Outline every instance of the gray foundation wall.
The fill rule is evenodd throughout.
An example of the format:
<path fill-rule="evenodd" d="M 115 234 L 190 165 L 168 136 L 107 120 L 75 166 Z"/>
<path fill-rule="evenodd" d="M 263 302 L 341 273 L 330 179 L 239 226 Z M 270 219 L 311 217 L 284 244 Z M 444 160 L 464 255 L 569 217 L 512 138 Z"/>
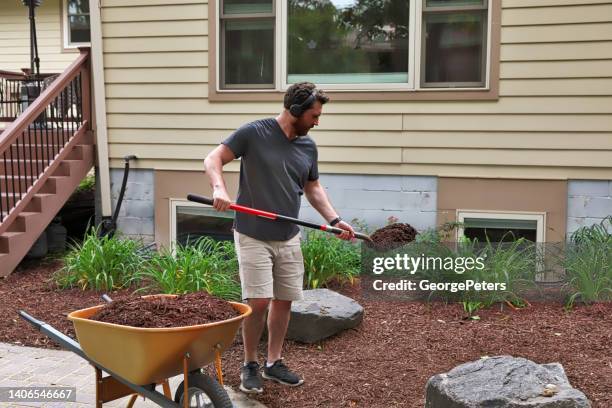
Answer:
<path fill-rule="evenodd" d="M 568 237 L 579 228 L 583 226 L 588 226 L 599 223 L 606 217 L 612 214 L 612 181 L 604 180 L 568 180 L 568 204 L 567 235 Z M 612 234 L 612 226 L 609 230 Z"/>
<path fill-rule="evenodd" d="M 437 195 L 437 178 L 430 176 L 349 175 L 339 174 L 321 174 L 320 180 L 327 192 L 333 205 L 341 216 L 348 221 L 356 219 L 367 224 L 369 230 L 373 231 L 388 224 L 389 217 L 396 217 L 401 222 L 409 223 L 419 231 L 436 227 Z M 154 171 L 145 169 L 131 169 L 118 222 L 119 231 L 128 237 L 141 238 L 146 242 L 154 242 Z M 599 223 L 607 216 L 612 215 L 612 181 L 584 180 L 568 180 L 567 231 L 568 237 L 581 226 Z M 123 169 L 111 169 L 111 192 L 113 211 L 116 206 L 123 175 Z M 320 224 L 325 222 L 303 196 L 300 218 Z"/>
<path fill-rule="evenodd" d="M 128 181 L 118 219 L 118 230 L 125 236 L 137 239 L 141 239 L 146 243 L 154 242 L 154 171 L 145 169 L 130 169 Z M 123 169 L 111 169 L 110 173 L 111 185 L 112 210 L 115 211 L 124 173 Z"/>
<path fill-rule="evenodd" d="M 399 218 L 398 222 L 409 223 L 419 231 L 436 227 L 437 193 L 437 178 L 428 176 L 353 175 L 333 174 L 321 174 L 320 181 L 326 190 L 332 204 L 342 218 L 349 222 L 355 218 L 366 223 L 371 232 L 388 224 L 389 217 Z M 317 211 L 311 207 L 306 198 L 303 196 L 300 218 L 320 224 L 325 222 Z"/>

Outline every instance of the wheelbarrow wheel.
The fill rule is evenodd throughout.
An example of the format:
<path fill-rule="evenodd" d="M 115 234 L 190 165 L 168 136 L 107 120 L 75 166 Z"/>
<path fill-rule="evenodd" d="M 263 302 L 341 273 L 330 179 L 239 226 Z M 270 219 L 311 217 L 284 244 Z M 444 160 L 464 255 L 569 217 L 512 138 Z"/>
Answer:
<path fill-rule="evenodd" d="M 189 407 L 206 408 L 233 408 L 232 403 L 225 389 L 216 381 L 210 377 L 202 373 L 194 373 L 189 375 L 188 379 Z M 182 381 L 176 390 L 174 400 L 183 408 L 184 384 Z"/>

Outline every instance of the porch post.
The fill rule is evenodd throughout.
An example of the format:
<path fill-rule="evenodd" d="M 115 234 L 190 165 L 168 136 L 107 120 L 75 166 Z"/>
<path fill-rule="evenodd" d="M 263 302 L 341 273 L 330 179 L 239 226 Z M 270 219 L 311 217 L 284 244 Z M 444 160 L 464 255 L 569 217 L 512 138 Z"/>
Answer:
<path fill-rule="evenodd" d="M 103 62 L 101 16 L 99 0 L 89 0 L 90 6 L 91 55 L 91 78 L 93 86 L 93 96 L 95 120 L 94 129 L 96 137 L 96 145 L 99 173 L 99 180 L 101 200 L 101 215 L 104 217 L 110 217 L 112 213 L 111 204 L 110 179 L 106 112 Z"/>

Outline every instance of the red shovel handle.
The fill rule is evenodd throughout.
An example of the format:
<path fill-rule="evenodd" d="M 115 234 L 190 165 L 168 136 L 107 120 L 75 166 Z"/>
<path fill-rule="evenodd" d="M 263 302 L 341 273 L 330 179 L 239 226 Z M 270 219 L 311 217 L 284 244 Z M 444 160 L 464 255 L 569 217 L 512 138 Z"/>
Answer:
<path fill-rule="evenodd" d="M 328 225 L 321 225 L 283 215 L 276 214 L 271 212 L 256 209 L 236 204 L 230 204 L 229 208 L 236 211 L 258 216 L 277 221 L 287 221 L 299 225 L 332 233 L 338 235 L 345 231 L 344 230 Z M 212 206 L 214 202 L 212 199 L 194 194 L 188 194 L 187 198 L 188 200 Z M 355 233 L 355 237 L 364 240 L 372 241 L 370 237 L 364 234 L 359 233 Z"/>
<path fill-rule="evenodd" d="M 233 210 L 254 215 L 255 215 L 274 220 L 277 218 L 277 214 L 244 206 L 236 204 L 230 204 L 229 208 Z M 210 198 L 193 194 L 188 194 L 187 198 L 188 200 L 208 205 L 213 206 L 214 200 Z"/>

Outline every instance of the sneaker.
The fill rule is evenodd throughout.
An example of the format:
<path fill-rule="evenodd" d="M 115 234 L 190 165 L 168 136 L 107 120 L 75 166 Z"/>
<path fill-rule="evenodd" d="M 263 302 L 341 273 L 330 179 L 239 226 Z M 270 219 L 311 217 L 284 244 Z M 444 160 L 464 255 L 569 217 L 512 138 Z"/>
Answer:
<path fill-rule="evenodd" d="M 260 367 L 258 363 L 254 361 L 251 361 L 241 367 L 241 379 L 240 390 L 246 393 L 263 393 L 263 382 L 260 375 Z"/>
<path fill-rule="evenodd" d="M 273 365 L 269 367 L 266 365 L 264 368 L 262 376 L 266 379 L 275 381 L 282 384 L 294 387 L 303 384 L 304 380 L 302 379 L 296 374 L 289 370 L 289 368 L 283 363 L 282 359 L 278 359 L 280 360 L 275 361 Z"/>

